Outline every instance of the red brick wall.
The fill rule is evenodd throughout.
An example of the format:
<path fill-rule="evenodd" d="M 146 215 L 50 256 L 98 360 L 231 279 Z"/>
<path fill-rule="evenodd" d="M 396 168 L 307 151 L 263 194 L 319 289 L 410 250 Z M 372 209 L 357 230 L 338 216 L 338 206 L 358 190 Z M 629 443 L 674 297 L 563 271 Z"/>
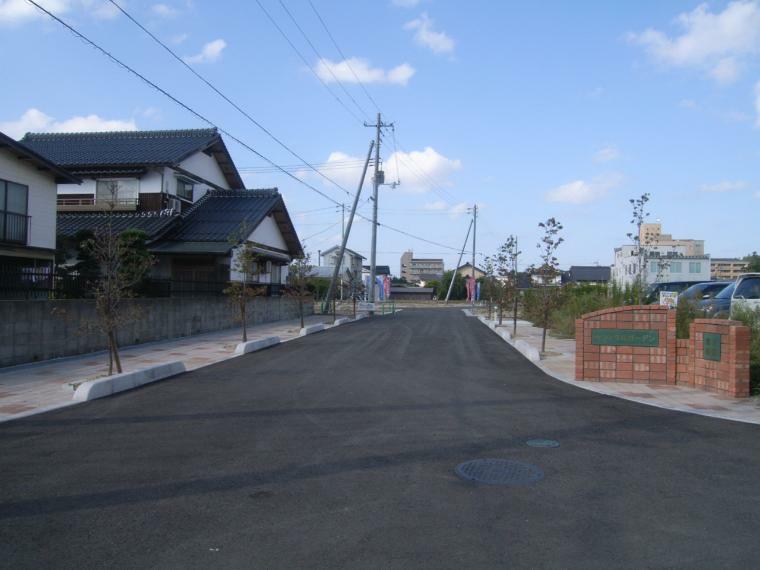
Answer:
<path fill-rule="evenodd" d="M 689 339 L 677 339 L 677 350 L 676 359 L 677 363 L 676 376 L 676 383 L 679 385 L 693 386 L 693 380 L 690 375 L 689 368 L 690 353 L 689 348 Z"/>
<path fill-rule="evenodd" d="M 594 381 L 625 381 L 637 383 L 668 384 L 676 384 L 676 333 L 675 312 L 658 305 L 620 307 L 589 313 L 576 320 L 576 379 Z M 659 334 L 659 343 L 657 347 L 613 346 L 600 346 L 592 344 L 591 331 L 596 328 L 647 330 L 657 330 Z"/>
<path fill-rule="evenodd" d="M 690 328 L 689 351 L 689 371 L 693 385 L 696 388 L 717 392 L 736 397 L 749 397 L 749 364 L 750 330 L 737 321 L 714 319 L 695 319 Z M 704 346 L 703 341 L 704 333 L 716 333 L 721 335 L 721 360 L 717 361 L 704 359 Z"/>

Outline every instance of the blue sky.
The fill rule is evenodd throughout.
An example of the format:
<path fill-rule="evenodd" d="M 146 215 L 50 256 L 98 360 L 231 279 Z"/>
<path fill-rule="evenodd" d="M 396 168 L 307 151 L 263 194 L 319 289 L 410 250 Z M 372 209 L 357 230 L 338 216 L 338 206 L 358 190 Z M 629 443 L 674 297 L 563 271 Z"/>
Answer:
<path fill-rule="evenodd" d="M 361 172 L 353 163 L 365 155 L 372 132 L 335 100 L 313 72 L 357 115 L 361 114 L 344 92 L 344 87 L 371 119 L 376 110 L 353 75 L 358 75 L 387 120 L 396 123 L 398 162 L 390 135 L 381 148 L 388 182 L 400 175 L 400 187 L 381 187 L 380 222 L 442 244 L 460 248 L 469 222 L 466 207 L 479 203 L 477 251 L 490 255 L 510 233 L 518 236 L 526 265 L 536 260 L 537 223 L 553 215 L 565 225 L 560 264 L 611 264 L 613 247 L 625 242 L 630 228 L 628 198 L 651 192 L 651 219 L 659 218 L 674 237 L 705 239 L 707 252 L 717 257 L 739 256 L 760 248 L 760 177 L 760 2 L 750 1 L 708 3 L 662 0 L 643 2 L 459 2 L 439 0 L 313 1 L 349 62 L 344 63 L 306 0 L 282 0 L 324 59 L 321 63 L 277 0 L 260 0 L 310 65 L 300 59 L 254 1 L 149 0 L 120 2 L 129 12 L 291 148 L 312 163 L 328 164 L 322 172 L 353 192 Z M 0 0 L 0 61 L 6 80 L 0 94 L 0 130 L 19 136 L 23 131 L 197 128 L 207 125 L 125 72 L 22 0 Z M 193 76 L 108 3 L 100 0 L 39 0 L 43 5 L 186 103 L 279 164 L 294 165 L 296 160 Z M 266 163 L 229 139 L 232 154 L 250 188 L 278 186 L 312 255 L 338 241 L 340 216 L 328 201 L 284 175 L 260 171 Z M 456 252 L 379 228 L 378 261 L 398 272 L 400 252 L 411 247 L 419 255 L 444 257 L 449 267 L 456 263 Z M 347 200 L 342 191 L 315 174 L 296 170 L 295 174 L 339 201 Z M 348 245 L 369 257 L 370 225 L 359 220 Z M 363 192 L 361 212 L 370 215 L 369 184 Z"/>

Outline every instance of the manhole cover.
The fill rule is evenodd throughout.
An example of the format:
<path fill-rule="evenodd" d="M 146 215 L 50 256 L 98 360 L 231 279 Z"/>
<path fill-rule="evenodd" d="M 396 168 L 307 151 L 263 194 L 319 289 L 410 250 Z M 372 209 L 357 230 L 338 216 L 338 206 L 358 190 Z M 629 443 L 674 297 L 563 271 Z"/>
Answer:
<path fill-rule="evenodd" d="M 464 480 L 495 485 L 529 485 L 542 479 L 544 474 L 539 468 L 533 465 L 515 460 L 495 459 L 477 459 L 460 464 L 455 469 L 456 474 Z"/>
<path fill-rule="evenodd" d="M 531 439 L 526 442 L 528 446 L 532 447 L 547 448 L 555 448 L 560 446 L 560 443 L 558 441 L 549 439 Z"/>

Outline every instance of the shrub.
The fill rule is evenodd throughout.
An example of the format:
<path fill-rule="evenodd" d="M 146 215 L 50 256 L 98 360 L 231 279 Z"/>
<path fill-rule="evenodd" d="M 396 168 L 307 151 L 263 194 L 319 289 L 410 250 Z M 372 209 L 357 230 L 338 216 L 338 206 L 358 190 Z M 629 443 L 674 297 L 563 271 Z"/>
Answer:
<path fill-rule="evenodd" d="M 760 394 L 760 308 L 751 309 L 743 307 L 734 307 L 732 310 L 732 319 L 739 321 L 750 328 L 750 391 L 752 395 Z"/>
<path fill-rule="evenodd" d="M 607 308 L 612 307 L 612 299 L 608 298 L 605 287 L 591 286 L 568 286 L 563 297 L 563 304 L 553 312 L 551 319 L 552 323 L 552 332 L 562 336 L 575 337 L 575 320 L 583 314 Z"/>

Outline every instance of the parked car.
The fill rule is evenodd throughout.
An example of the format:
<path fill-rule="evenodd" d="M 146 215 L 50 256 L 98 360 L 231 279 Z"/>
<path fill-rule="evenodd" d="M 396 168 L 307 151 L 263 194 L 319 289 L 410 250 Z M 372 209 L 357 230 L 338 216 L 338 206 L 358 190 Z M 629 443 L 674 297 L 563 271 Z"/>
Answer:
<path fill-rule="evenodd" d="M 730 312 L 733 314 L 737 307 L 745 307 L 751 309 L 756 309 L 760 308 L 760 273 L 747 273 L 739 276 L 736 282 L 736 286 L 732 295 Z"/>
<path fill-rule="evenodd" d="M 724 290 L 725 288 L 733 283 L 732 281 L 710 281 L 693 285 L 682 292 L 679 296 L 679 302 L 683 299 L 697 301 L 711 299 Z"/>
<path fill-rule="evenodd" d="M 698 302 L 698 308 L 703 314 L 705 318 L 727 318 L 730 312 L 732 295 L 736 286 L 736 282 L 732 282 L 712 298 L 702 300 Z"/>
<path fill-rule="evenodd" d="M 650 304 L 659 303 L 659 293 L 663 291 L 680 293 L 692 286 L 697 284 L 704 283 L 701 281 L 679 281 L 677 282 L 660 282 L 650 285 L 647 290 L 643 303 L 646 304 Z"/>

